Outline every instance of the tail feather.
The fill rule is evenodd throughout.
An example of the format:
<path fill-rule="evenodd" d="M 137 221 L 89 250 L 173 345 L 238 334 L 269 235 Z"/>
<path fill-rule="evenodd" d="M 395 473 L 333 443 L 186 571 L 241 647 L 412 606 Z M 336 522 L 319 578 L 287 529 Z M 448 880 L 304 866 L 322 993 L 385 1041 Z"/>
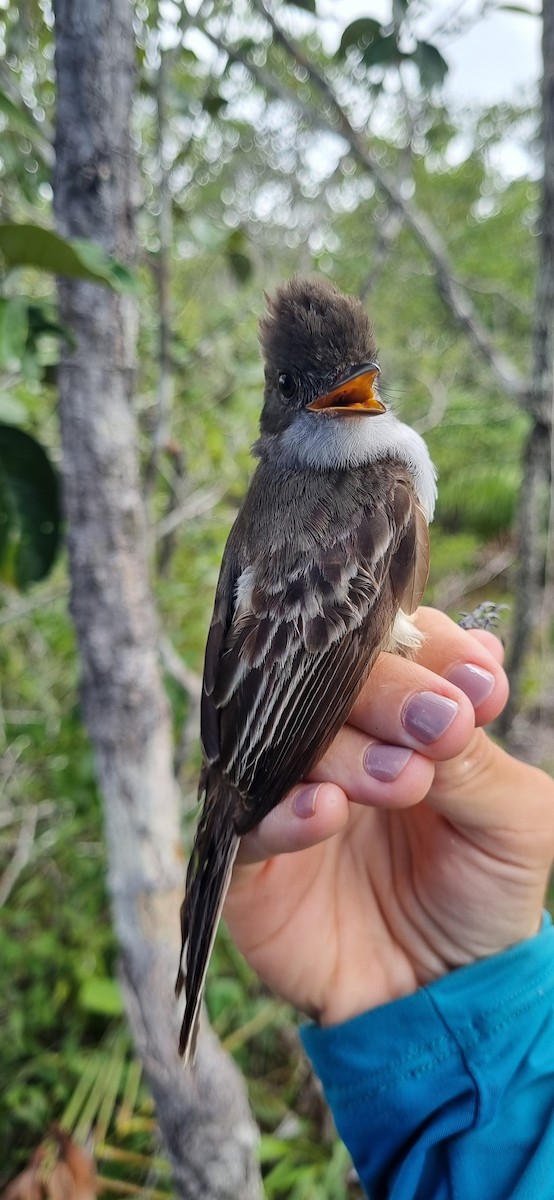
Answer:
<path fill-rule="evenodd" d="M 205 802 L 197 831 L 187 873 L 185 898 L 181 908 L 182 949 L 176 987 L 177 996 L 184 988 L 186 1000 L 178 1050 L 187 1065 L 193 1061 L 195 1053 L 201 1005 L 209 962 L 239 843 L 233 817 L 236 805 L 234 790 L 220 778 L 213 782 L 208 777 Z"/>

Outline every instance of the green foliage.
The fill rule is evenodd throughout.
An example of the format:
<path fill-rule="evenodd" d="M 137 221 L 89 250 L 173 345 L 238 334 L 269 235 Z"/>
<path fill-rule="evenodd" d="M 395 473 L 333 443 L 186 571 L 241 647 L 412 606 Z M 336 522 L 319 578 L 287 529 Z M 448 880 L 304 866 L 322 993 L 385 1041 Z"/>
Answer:
<path fill-rule="evenodd" d="M 41 301 L 22 295 L 0 296 L 0 372 L 4 372 L 6 391 L 0 394 L 0 404 L 5 403 L 10 383 L 17 377 L 42 380 L 51 361 L 48 355 L 44 356 L 45 341 L 59 345 L 62 340 L 71 344 L 71 337 L 57 322 L 54 308 L 50 301 Z M 52 358 L 57 359 L 57 350 Z"/>
<path fill-rule="evenodd" d="M 348 1176 L 351 1169 L 350 1158 L 344 1146 L 337 1140 L 331 1148 L 316 1143 L 308 1136 L 297 1133 L 293 1140 L 281 1139 L 274 1137 L 262 1138 L 261 1151 L 261 1160 L 266 1169 L 264 1173 L 264 1192 L 268 1200 L 304 1200 L 308 1196 L 314 1200 L 347 1200 L 353 1193 L 348 1183 Z"/>
<path fill-rule="evenodd" d="M 511 12 L 526 15 L 537 16 L 538 14 L 536 9 L 519 4 L 500 4 L 498 7 L 498 11 Z"/>
<path fill-rule="evenodd" d="M 109 916 L 101 809 L 94 779 L 92 755 L 80 721 L 76 700 L 75 649 L 64 600 L 39 607 L 33 621 L 0 626 L 0 667 L 3 713 L 3 762 L 1 767 L 0 878 L 30 814 L 36 821 L 32 853 L 0 913 L 0 961 L 3 967 L 0 994 L 0 1190 L 23 1165 L 54 1119 L 86 1141 L 94 1132 L 100 1177 L 136 1186 L 138 1195 L 148 1181 L 155 1196 L 169 1195 L 169 1168 L 159 1154 L 153 1107 L 131 1047 L 130 1036 L 120 1017 L 121 1001 L 115 978 L 116 948 Z"/>
<path fill-rule="evenodd" d="M 6 117 L 9 126 L 21 133 L 33 136 L 35 132 L 35 129 L 30 115 L 23 104 L 15 104 L 4 91 L 0 88 L 0 113 Z"/>
<path fill-rule="evenodd" d="M 15 586 L 21 590 L 45 577 L 53 564 L 59 545 L 61 517 L 57 476 L 42 446 L 30 435 L 12 426 L 0 424 L 0 579 Z"/>
<path fill-rule="evenodd" d="M 216 942 L 214 968 L 208 977 L 207 1000 L 211 1020 L 225 1047 L 236 1056 L 247 1078 L 251 1106 L 262 1132 L 260 1154 L 265 1196 L 270 1200 L 311 1197 L 327 1200 L 355 1200 L 363 1194 L 354 1180 L 350 1156 L 331 1130 L 319 1089 L 314 1087 L 307 1062 L 293 1031 L 297 1018 L 290 1008 L 270 997 L 238 953 L 223 926 Z"/>
<path fill-rule="evenodd" d="M 316 8 L 315 0 L 285 0 L 285 3 L 293 4 L 294 6 L 309 12 L 315 14 Z"/>
<path fill-rule="evenodd" d="M 61 517 L 57 476 L 45 450 L 34 437 L 10 424 L 0 424 L 0 580 L 21 590 L 44 578 L 51 569 L 59 547 Z M 109 256 L 99 247 L 83 240 L 66 240 L 49 230 L 30 224 L 0 223 L 0 261 L 4 273 L 26 267 L 99 283 L 119 292 L 136 292 L 136 278 L 128 269 Z M 48 306 L 20 295 L 0 297 L 0 372 L 36 374 L 39 357 L 39 343 L 44 335 L 71 340 L 55 319 L 50 316 Z M 230 253 L 235 255 L 234 270 L 248 274 L 248 261 L 237 245 Z M 13 115 L 9 103 L 3 107 L 9 117 Z"/>
<path fill-rule="evenodd" d="M 96 976 L 84 980 L 79 993 L 79 1005 L 85 1012 L 94 1013 L 106 1017 L 120 1016 L 123 1011 L 123 1004 L 120 990 L 116 981 L 110 978 Z"/>
<path fill-rule="evenodd" d="M 519 472 L 515 467 L 511 476 L 497 468 L 492 469 L 486 465 L 477 469 L 469 470 L 464 474 L 457 472 L 455 479 L 447 481 L 441 491 L 440 520 L 444 530 L 453 531 L 464 529 L 475 532 L 482 538 L 491 538 L 510 529 L 514 518 L 518 487 L 520 481 Z"/>
<path fill-rule="evenodd" d="M 26 821 L 33 818 L 34 836 L 30 858 L 0 914 L 0 959 L 2 963 L 0 1069 L 0 1185 L 6 1182 L 53 1119 L 61 1116 L 79 1076 L 74 1054 L 88 1044 L 95 1045 L 105 1022 L 81 1002 L 83 987 L 89 980 L 109 978 L 113 971 L 115 947 L 108 914 L 100 809 L 93 776 L 92 758 L 75 707 L 74 646 L 66 614 L 46 608 L 31 628 L 17 627 L 0 644 L 0 662 L 3 685 L 5 760 L 4 784 L 9 783 L 9 803 L 2 806 L 3 825 L 0 851 L 4 866 L 9 862 Z"/>
<path fill-rule="evenodd" d="M 97 283 L 119 292 L 136 292 L 136 280 L 133 274 L 122 264 L 105 253 L 102 248 L 83 239 L 65 239 L 50 230 L 30 224 L 19 224 L 11 222 L 0 224 L 0 257 L 6 270 L 24 266 L 29 266 L 55 274 Z"/>
<path fill-rule="evenodd" d="M 455 389 L 444 422 L 430 433 L 428 439 L 439 474 L 439 498 L 437 510 L 437 520 L 445 534 L 464 533 L 477 536 L 481 542 L 508 534 L 513 524 L 521 475 L 519 458 L 526 427 L 525 419 L 504 401 L 499 400 L 497 409 L 488 408 L 488 421 L 483 423 L 480 397 L 467 396 Z"/>
<path fill-rule="evenodd" d="M 470 574 L 476 560 L 480 545 L 478 535 L 466 531 L 446 533 L 435 523 L 431 530 L 431 559 L 429 591 L 432 596 L 435 587 L 441 585 L 450 575 Z"/>
<path fill-rule="evenodd" d="M 351 49 L 356 50 L 365 68 L 381 67 L 386 69 L 410 62 L 416 66 L 422 87 L 429 90 L 442 84 L 448 71 L 447 62 L 437 47 L 427 41 L 416 41 L 415 48 L 408 51 L 402 47 L 403 35 L 402 24 L 383 27 L 379 21 L 370 17 L 362 17 L 355 20 L 344 30 L 337 53 L 339 59 L 344 58 Z"/>
<path fill-rule="evenodd" d="M 62 1127 L 72 1130 L 79 1143 L 93 1142 L 101 1190 L 118 1191 L 118 1183 L 125 1194 L 130 1186 L 139 1197 L 143 1192 L 151 1200 L 163 1200 L 171 1197 L 169 1164 L 158 1152 L 151 1101 L 142 1080 L 142 1069 L 133 1054 L 128 1032 L 121 1023 L 109 1028 L 96 1049 L 75 1055 L 74 1063 L 77 1071 L 76 1085 L 61 1119 Z"/>
<path fill-rule="evenodd" d="M 344 56 L 349 49 L 353 47 L 357 47 L 363 50 L 381 37 L 381 23 L 374 18 L 366 17 L 357 19 L 347 26 L 343 32 L 340 43 L 338 52 L 340 56 Z"/>
<path fill-rule="evenodd" d="M 6 298 L 0 296 L 0 368 L 5 369 L 15 363 L 19 366 L 23 357 L 27 339 L 28 329 L 28 309 L 23 297 Z"/>
<path fill-rule="evenodd" d="M 418 69 L 422 85 L 429 89 L 435 86 L 439 86 L 443 83 L 448 70 L 447 63 L 437 47 L 430 43 L 423 41 L 418 41 L 413 56 L 413 60 Z"/>

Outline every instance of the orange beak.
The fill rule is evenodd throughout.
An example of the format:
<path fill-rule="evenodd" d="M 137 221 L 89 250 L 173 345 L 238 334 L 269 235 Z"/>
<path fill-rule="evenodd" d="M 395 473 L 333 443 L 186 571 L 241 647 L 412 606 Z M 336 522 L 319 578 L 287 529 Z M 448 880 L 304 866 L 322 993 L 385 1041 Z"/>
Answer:
<path fill-rule="evenodd" d="M 375 393 L 375 382 L 380 373 L 380 367 L 375 363 L 370 363 L 355 369 L 346 376 L 329 392 L 318 397 L 305 407 L 310 411 L 324 411 L 340 415 L 377 415 L 386 411 L 386 407 Z"/>

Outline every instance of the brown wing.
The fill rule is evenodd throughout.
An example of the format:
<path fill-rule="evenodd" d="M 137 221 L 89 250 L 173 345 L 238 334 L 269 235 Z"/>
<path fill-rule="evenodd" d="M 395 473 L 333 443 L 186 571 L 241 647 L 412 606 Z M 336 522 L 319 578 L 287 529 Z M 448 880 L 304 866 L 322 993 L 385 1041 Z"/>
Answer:
<path fill-rule="evenodd" d="M 394 508 L 397 527 L 406 531 L 391 562 L 391 578 L 395 595 L 401 608 L 408 614 L 415 612 L 422 599 L 428 579 L 430 562 L 429 533 L 428 522 L 410 487 L 398 481 L 394 494 Z"/>
<path fill-rule="evenodd" d="M 402 598 L 417 594 L 422 570 L 419 565 L 417 504 L 411 486 L 392 472 L 385 503 L 352 513 L 347 529 L 329 529 L 312 550 L 289 559 L 286 569 L 262 554 L 238 574 L 224 561 L 206 657 L 202 736 L 208 762 L 217 763 L 222 773 L 240 792 L 245 806 L 235 819 L 239 833 L 253 827 L 319 759 L 344 722 L 367 675 L 389 633 Z M 234 603 L 228 603 L 234 585 Z"/>

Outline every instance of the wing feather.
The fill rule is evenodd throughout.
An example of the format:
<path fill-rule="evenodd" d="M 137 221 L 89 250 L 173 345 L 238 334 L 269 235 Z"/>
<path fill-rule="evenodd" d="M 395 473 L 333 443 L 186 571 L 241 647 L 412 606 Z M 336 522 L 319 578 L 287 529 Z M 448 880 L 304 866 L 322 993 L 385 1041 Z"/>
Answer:
<path fill-rule="evenodd" d="M 401 540 L 396 554 L 391 564 L 391 580 L 400 607 L 408 614 L 415 612 L 422 599 L 428 579 L 430 560 L 429 533 L 428 524 L 421 506 L 416 502 L 412 502 L 409 509 L 410 515 L 405 535 Z"/>
<path fill-rule="evenodd" d="M 427 525 L 405 471 L 391 469 L 389 490 L 380 504 L 370 494 L 364 507 L 353 508 L 344 529 L 330 529 L 296 554 L 272 554 L 266 545 L 240 566 L 224 562 L 207 650 L 201 734 L 206 753 L 241 796 L 241 809 L 235 815 L 235 827 L 240 834 L 253 827 L 316 762 L 339 731 L 390 630 L 399 607 L 416 608 L 426 580 L 428 565 Z"/>

